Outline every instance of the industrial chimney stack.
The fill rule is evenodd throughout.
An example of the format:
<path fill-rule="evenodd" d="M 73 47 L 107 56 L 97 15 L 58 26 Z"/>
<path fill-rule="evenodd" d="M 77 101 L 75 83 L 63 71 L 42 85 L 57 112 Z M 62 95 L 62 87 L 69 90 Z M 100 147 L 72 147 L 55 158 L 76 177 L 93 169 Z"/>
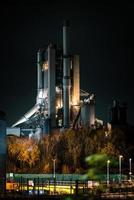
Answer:
<path fill-rule="evenodd" d="M 65 21 L 63 27 L 63 113 L 64 117 L 63 118 L 63 122 L 64 128 L 68 128 L 70 125 L 70 62 L 71 64 L 70 60 L 69 43 L 69 22 L 67 21 Z"/>
<path fill-rule="evenodd" d="M 42 53 L 40 49 L 37 53 L 37 86 L 38 94 L 39 92 L 42 88 L 42 72 L 41 61 L 42 63 L 41 53 Z"/>

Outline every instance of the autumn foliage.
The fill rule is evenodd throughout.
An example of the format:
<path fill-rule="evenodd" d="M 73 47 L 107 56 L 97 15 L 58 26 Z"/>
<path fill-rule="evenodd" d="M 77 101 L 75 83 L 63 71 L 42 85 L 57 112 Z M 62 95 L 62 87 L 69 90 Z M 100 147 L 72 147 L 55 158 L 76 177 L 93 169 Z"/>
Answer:
<path fill-rule="evenodd" d="M 7 141 L 8 145 L 7 171 L 26 173 L 26 172 L 37 173 L 53 173 L 53 159 L 56 158 L 56 172 L 61 173 L 84 173 L 87 168 L 87 163 L 85 162 L 85 158 L 90 155 L 97 153 L 104 153 L 114 157 L 117 157 L 120 153 L 125 155 L 124 148 L 125 150 L 124 136 L 122 132 L 118 130 L 114 131 L 107 132 L 102 129 L 94 129 L 85 128 L 77 130 L 68 130 L 61 132 L 58 130 L 50 134 L 45 136 L 39 141 L 34 140 L 32 139 L 24 138 L 8 137 Z"/>

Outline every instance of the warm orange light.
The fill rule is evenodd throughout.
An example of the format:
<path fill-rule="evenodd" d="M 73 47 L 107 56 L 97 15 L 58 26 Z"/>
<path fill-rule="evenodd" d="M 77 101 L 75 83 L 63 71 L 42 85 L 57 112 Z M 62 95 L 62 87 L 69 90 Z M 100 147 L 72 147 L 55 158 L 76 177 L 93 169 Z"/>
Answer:
<path fill-rule="evenodd" d="M 58 100 L 56 104 L 56 110 L 62 108 L 63 106 L 63 105 L 62 101 Z"/>
<path fill-rule="evenodd" d="M 48 70 L 48 61 L 47 61 L 43 63 L 43 67 L 44 71 Z"/>

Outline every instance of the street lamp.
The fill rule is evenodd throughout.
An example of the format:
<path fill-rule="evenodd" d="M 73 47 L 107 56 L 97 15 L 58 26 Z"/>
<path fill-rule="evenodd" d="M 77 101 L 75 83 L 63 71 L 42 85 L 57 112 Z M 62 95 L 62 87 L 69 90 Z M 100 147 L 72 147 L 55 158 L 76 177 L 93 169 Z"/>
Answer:
<path fill-rule="evenodd" d="M 55 195 L 56 191 L 56 180 L 55 169 L 55 165 L 56 159 L 54 159 L 56 158 L 52 159 L 53 163 L 53 172 L 54 184 L 54 191 L 53 191 Z"/>
<path fill-rule="evenodd" d="M 109 187 L 109 183 L 110 177 L 109 168 L 110 160 L 107 160 L 107 187 Z"/>
<path fill-rule="evenodd" d="M 129 179 L 131 182 L 132 169 L 131 165 L 132 166 L 131 164 L 133 163 L 131 163 L 132 159 L 130 157 L 129 159 Z"/>
<path fill-rule="evenodd" d="M 122 174 L 121 175 L 122 172 L 122 168 L 121 170 L 122 165 L 121 167 L 121 161 L 123 157 L 122 155 L 119 155 L 119 183 L 121 183 L 122 176 L 121 178 Z"/>
<path fill-rule="evenodd" d="M 55 165 L 56 159 L 52 159 L 53 161 L 53 177 L 55 180 L 56 175 L 55 177 Z"/>

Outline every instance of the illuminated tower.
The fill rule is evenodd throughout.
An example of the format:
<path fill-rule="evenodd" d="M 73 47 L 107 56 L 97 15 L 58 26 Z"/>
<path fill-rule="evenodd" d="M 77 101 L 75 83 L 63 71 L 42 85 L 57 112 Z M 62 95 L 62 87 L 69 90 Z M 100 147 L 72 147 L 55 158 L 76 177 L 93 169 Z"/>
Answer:
<path fill-rule="evenodd" d="M 80 62 L 79 55 L 72 54 L 69 47 L 70 40 L 69 39 L 69 29 L 70 29 L 68 21 L 65 21 L 63 25 L 63 44 L 62 48 L 58 48 L 55 44 L 50 44 L 38 50 L 37 55 L 37 92 L 36 103 L 33 108 L 29 111 L 17 122 L 13 126 L 17 126 L 23 123 L 28 124 L 33 124 L 31 125 L 37 128 L 37 125 L 43 133 L 50 133 L 52 129 L 59 128 L 76 128 L 81 122 L 80 118 L 82 118 L 83 124 L 91 126 L 94 125 L 95 119 L 95 101 L 93 93 L 90 94 L 80 89 Z M 84 98 L 82 101 L 81 97 Z"/>

